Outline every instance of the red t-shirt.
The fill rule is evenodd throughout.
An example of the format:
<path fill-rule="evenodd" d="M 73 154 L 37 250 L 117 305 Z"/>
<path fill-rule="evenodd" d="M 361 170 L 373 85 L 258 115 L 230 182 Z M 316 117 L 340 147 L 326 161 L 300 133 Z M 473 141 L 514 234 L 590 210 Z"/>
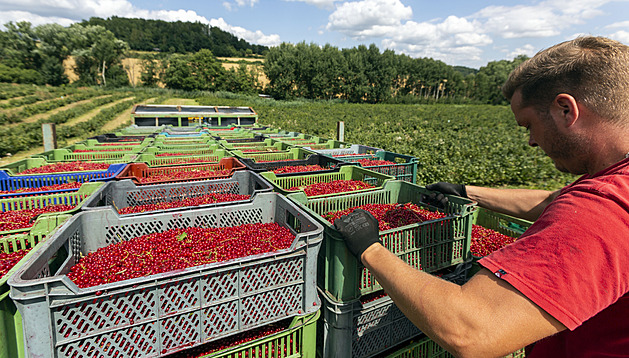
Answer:
<path fill-rule="evenodd" d="M 592 176 L 585 175 L 562 190 L 559 196 L 547 207 L 539 218 L 516 242 L 480 260 L 480 264 L 505 280 L 552 316 L 565 325 L 569 329 L 539 341 L 527 351 L 527 358 L 552 357 L 629 357 L 629 159 L 626 159 Z"/>

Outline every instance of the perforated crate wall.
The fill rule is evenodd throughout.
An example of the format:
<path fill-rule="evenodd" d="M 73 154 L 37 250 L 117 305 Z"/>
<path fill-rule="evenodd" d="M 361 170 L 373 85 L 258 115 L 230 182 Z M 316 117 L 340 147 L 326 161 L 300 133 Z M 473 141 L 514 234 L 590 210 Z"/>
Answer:
<path fill-rule="evenodd" d="M 47 357 L 91 357 L 102 354 L 155 357 L 257 327 L 289 317 L 316 311 L 320 305 L 316 289 L 316 257 L 322 238 L 322 227 L 287 199 L 275 193 L 261 193 L 251 203 L 222 207 L 122 218 L 109 209 L 82 212 L 74 216 L 44 244 L 38 256 L 28 262 L 10 278 L 11 295 L 24 319 L 27 352 L 41 354 Z M 275 222 L 294 229 L 298 234 L 290 249 L 113 283 L 80 289 L 65 276 L 78 257 L 106 245 L 150 233 L 188 227 L 223 227 L 255 223 Z"/>
<path fill-rule="evenodd" d="M 4 275 L 0 277 L 0 358 L 6 358 L 25 357 L 23 339 L 22 318 L 13 301 L 9 296 L 9 286 L 7 282 L 9 277 L 14 273 L 28 260 L 37 253 L 39 243 L 44 241 L 49 234 L 71 217 L 71 215 L 59 215 L 57 216 L 40 218 L 28 231 L 22 233 L 4 236 L 0 237 L 0 252 L 11 253 L 25 249 L 31 249 L 31 251 L 27 254 L 18 262 Z"/>
<path fill-rule="evenodd" d="M 425 207 L 429 207 L 421 201 L 422 194 L 429 193 L 425 188 L 405 181 L 396 180 L 385 182 L 383 189 L 317 198 L 307 198 L 301 193 L 288 195 L 289 199 L 296 202 L 324 226 L 325 239 L 319 256 L 319 286 L 338 301 L 349 301 L 382 288 L 369 270 L 359 263 L 347 249 L 341 234 L 322 216 L 329 213 L 367 204 L 413 203 Z M 431 272 L 461 263 L 470 258 L 471 224 L 471 215 L 476 206 L 471 200 L 448 195 L 449 200 L 448 207 L 443 211 L 448 215 L 444 218 L 400 227 L 380 232 L 380 237 L 385 247 L 411 266 L 427 272 Z"/>
<path fill-rule="evenodd" d="M 361 358 L 372 357 L 398 344 L 421 334 L 420 330 L 402 313 L 388 296 L 382 297 L 370 302 L 363 303 L 358 300 L 346 303 L 335 302 L 331 297 L 322 292 L 323 299 L 322 318 L 319 323 L 317 335 L 319 355 L 324 358 L 346 357 Z"/>
<path fill-rule="evenodd" d="M 222 205 L 231 205 L 246 202 L 251 202 L 257 194 L 272 191 L 272 186 L 257 174 L 249 171 L 236 171 L 231 178 L 203 181 L 162 184 L 146 186 L 137 186 L 130 180 L 124 180 L 108 183 L 86 200 L 81 207 L 82 210 L 93 210 L 109 206 L 118 212 L 127 207 L 177 201 L 201 196 L 213 193 L 249 195 L 251 199 L 231 202 L 224 202 L 212 204 L 205 204 L 196 208 L 203 208 Z M 157 212 L 176 211 L 186 209 L 182 208 L 161 209 Z M 142 215 L 153 214 L 157 211 L 147 211 L 140 213 L 123 215 Z"/>
<path fill-rule="evenodd" d="M 390 358 L 455 358 L 455 356 L 451 354 L 428 337 L 423 335 L 415 340 L 402 345 L 397 349 L 390 353 L 383 355 L 383 357 Z M 525 354 L 524 349 L 521 349 L 502 358 L 524 358 Z"/>

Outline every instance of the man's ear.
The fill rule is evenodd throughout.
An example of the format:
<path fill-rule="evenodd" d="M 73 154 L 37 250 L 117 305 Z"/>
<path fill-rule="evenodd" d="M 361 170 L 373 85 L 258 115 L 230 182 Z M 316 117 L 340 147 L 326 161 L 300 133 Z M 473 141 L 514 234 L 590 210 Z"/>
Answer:
<path fill-rule="evenodd" d="M 562 122 L 565 127 L 569 127 L 575 124 L 579 118 L 580 112 L 576 99 L 572 95 L 564 93 L 559 93 L 555 98 L 552 103 L 552 108 L 554 109 L 550 113 L 554 112 L 556 118 L 560 118 L 560 125 Z"/>

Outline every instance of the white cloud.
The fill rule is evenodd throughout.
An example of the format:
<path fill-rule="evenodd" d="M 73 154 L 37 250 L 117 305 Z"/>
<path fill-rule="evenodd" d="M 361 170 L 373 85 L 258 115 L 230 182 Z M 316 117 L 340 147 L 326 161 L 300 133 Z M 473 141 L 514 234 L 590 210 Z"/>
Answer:
<path fill-rule="evenodd" d="M 525 55 L 529 57 L 532 57 L 540 49 L 536 49 L 533 45 L 529 44 L 526 44 L 521 47 L 515 49 L 506 55 L 506 59 L 511 60 L 520 55 Z"/>
<path fill-rule="evenodd" d="M 618 22 L 607 25 L 606 28 L 629 28 L 629 21 L 624 21 L 622 22 Z"/>
<path fill-rule="evenodd" d="M 489 6 L 470 16 L 485 24 L 485 30 L 505 38 L 544 37 L 557 36 L 564 30 L 578 24 L 582 24 L 586 20 L 604 13 L 598 8 L 614 0 L 578 0 L 570 1 L 569 6 L 566 6 L 565 0 L 547 0 L 530 6 L 524 5 L 510 6 Z"/>
<path fill-rule="evenodd" d="M 45 17 L 34 14 L 24 11 L 0 11 L 0 28 L 4 30 L 4 24 L 11 22 L 15 22 L 26 21 L 30 22 L 34 26 L 36 26 L 51 23 L 55 23 L 59 24 L 63 26 L 68 26 L 75 22 L 73 19 L 66 18 L 62 17 Z"/>
<path fill-rule="evenodd" d="M 334 7 L 334 3 L 339 0 L 285 0 L 283 1 L 292 2 L 301 2 L 316 6 L 320 8 L 329 9 L 333 9 Z"/>
<path fill-rule="evenodd" d="M 263 45 L 268 46 L 276 46 L 281 43 L 280 36 L 276 34 L 266 35 L 259 30 L 255 31 L 248 30 L 244 28 L 227 24 L 223 18 L 219 18 L 217 19 L 210 19 L 209 24 L 214 27 L 217 27 L 225 31 L 233 34 L 238 37 L 242 38 L 251 43 Z"/>
<path fill-rule="evenodd" d="M 629 31 L 627 31 L 621 30 L 609 35 L 609 37 L 613 39 L 621 42 L 627 45 L 629 45 Z"/>
<path fill-rule="evenodd" d="M 222 18 L 216 19 L 208 19 L 192 10 L 149 10 L 137 8 L 127 0 L 59 0 L 54 3 L 48 0 L 22 0 L 18 2 L 13 0 L 0 0 L 0 24 L 4 24 L 9 21 L 19 21 L 23 20 L 31 22 L 35 26 L 47 23 L 58 23 L 64 26 L 92 17 L 100 17 L 105 18 L 113 16 L 150 19 L 169 21 L 182 21 L 199 22 L 217 27 L 251 43 L 269 46 L 277 45 L 282 42 L 277 34 L 267 35 L 258 30 L 254 31 L 240 27 L 227 24 Z M 235 0 L 237 5 L 244 6 L 253 6 L 259 0 Z"/>
<path fill-rule="evenodd" d="M 337 31 L 357 39 L 363 39 L 368 36 L 372 36 L 376 37 L 383 36 L 397 27 L 401 25 L 401 21 L 412 18 L 412 10 L 410 6 L 404 6 L 400 0 L 361 0 L 363 1 L 347 2 L 337 5 L 336 9 L 329 17 L 329 21 L 326 28 L 331 31 Z"/>

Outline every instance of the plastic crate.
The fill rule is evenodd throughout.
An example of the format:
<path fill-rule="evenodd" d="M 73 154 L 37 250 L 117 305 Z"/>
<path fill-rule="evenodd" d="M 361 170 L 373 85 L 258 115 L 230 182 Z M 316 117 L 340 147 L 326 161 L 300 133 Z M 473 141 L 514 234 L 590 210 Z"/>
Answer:
<path fill-rule="evenodd" d="M 318 322 L 317 340 L 318 357 L 327 358 L 345 357 L 360 358 L 366 358 L 375 356 L 398 344 L 421 334 L 420 330 L 399 310 L 390 297 L 386 296 L 364 303 L 359 300 L 355 300 L 345 303 L 338 303 L 329 295 L 320 291 L 322 298 L 322 319 Z"/>
<path fill-rule="evenodd" d="M 56 149 L 31 156 L 34 158 L 42 158 L 51 163 L 57 162 L 88 161 L 92 161 L 105 162 L 109 161 L 122 162 L 131 162 L 137 158 L 138 154 L 126 152 L 115 152 L 111 151 L 79 152 L 75 153 L 68 149 Z"/>
<path fill-rule="evenodd" d="M 264 147 L 271 146 L 275 143 L 273 139 L 268 138 L 262 141 L 238 142 L 233 143 L 226 140 L 219 140 L 218 143 L 224 148 L 232 150 L 236 150 L 242 148 L 246 149 L 250 148 L 259 147 Z"/>
<path fill-rule="evenodd" d="M 250 170 L 258 172 L 272 171 L 281 167 L 290 166 L 318 165 L 325 169 L 315 173 L 332 172 L 337 166 L 349 164 L 337 159 L 319 155 L 302 148 L 292 148 L 286 153 L 275 153 L 253 154 L 243 153 L 239 160 Z M 278 177 L 293 175 L 302 175 L 305 173 L 287 173 L 283 174 L 275 174 Z"/>
<path fill-rule="evenodd" d="M 120 136 L 114 133 L 106 133 L 91 137 L 87 139 L 94 139 L 101 143 L 130 143 L 143 142 L 145 138 L 150 137 L 154 137 L 156 134 L 146 135 L 138 135 L 134 136 L 120 135 Z"/>
<path fill-rule="evenodd" d="M 7 283 L 8 278 L 29 259 L 35 254 L 39 247 L 38 244 L 46 239 L 46 236 L 65 221 L 71 217 L 71 215 L 61 215 L 59 216 L 46 218 L 45 220 L 40 220 L 38 225 L 32 228 L 29 232 L 0 237 L 0 248 L 5 252 L 13 252 L 28 247 L 33 249 L 24 257 L 8 272 L 4 276 L 0 277 L 0 358 L 25 357 L 22 323 L 22 318 L 14 303 L 9 296 L 9 286 Z"/>
<path fill-rule="evenodd" d="M 107 355 L 157 357 L 298 315 L 313 313 L 319 309 L 320 303 L 316 289 L 316 258 L 322 239 L 322 226 L 284 197 L 275 193 L 261 193 L 251 203 L 203 209 L 121 218 L 111 209 L 85 211 L 73 216 L 45 242 L 37 255 L 20 268 L 9 280 L 11 296 L 23 317 L 27 354 L 36 354 L 47 357 L 89 357 Z M 80 289 L 65 275 L 80 256 L 110 244 L 135 237 L 174 228 L 197 227 L 221 227 L 274 222 L 290 229 L 297 236 L 289 249 L 184 269 L 87 288 Z"/>
<path fill-rule="evenodd" d="M 408 181 L 412 183 L 416 183 L 418 160 L 416 157 L 391 152 L 381 150 L 383 151 L 377 151 L 373 154 L 357 155 L 334 157 L 338 159 L 356 164 L 374 171 L 393 176 L 397 179 Z M 379 160 L 384 160 L 392 162 L 397 164 L 374 165 L 363 165 L 357 162 L 362 159 Z"/>
<path fill-rule="evenodd" d="M 259 174 L 269 181 L 274 186 L 275 190 L 285 195 L 293 194 L 293 197 L 307 199 L 303 190 L 289 190 L 289 188 L 309 185 L 317 183 L 330 182 L 337 180 L 357 180 L 366 182 L 374 186 L 374 188 L 360 190 L 356 191 L 314 196 L 308 198 L 334 197 L 345 194 L 372 191 L 380 189 L 387 181 L 394 180 L 394 177 L 386 175 L 356 166 L 351 165 L 339 166 L 331 172 L 323 173 L 314 172 L 313 174 L 303 173 L 298 173 L 301 175 L 279 176 L 272 172 L 263 172 Z"/>
<path fill-rule="evenodd" d="M 139 153 L 146 149 L 149 145 L 117 145 L 120 143 L 110 143 L 116 145 L 108 145 L 108 143 L 101 143 L 104 145 L 87 145 L 82 143 L 78 143 L 62 148 L 73 152 L 76 150 L 89 150 L 94 152 L 103 151 L 111 151 L 131 153 Z"/>
<path fill-rule="evenodd" d="M 392 352 L 382 356 L 384 357 L 389 358 L 455 358 L 455 356 L 451 354 L 427 336 L 423 335 L 422 336 L 413 341 L 408 342 Z M 502 358 L 525 358 L 524 348 L 517 351 Z"/>
<path fill-rule="evenodd" d="M 180 155 L 174 156 L 158 157 L 153 154 L 141 154 L 136 161 L 136 163 L 144 162 L 151 168 L 176 165 L 189 165 L 211 163 L 217 163 L 228 154 L 223 151 L 216 151 L 215 154 L 189 155 Z M 194 159 L 194 162 L 189 160 Z"/>
<path fill-rule="evenodd" d="M 314 358 L 316 354 L 316 325 L 319 319 L 321 313 L 320 310 L 312 314 L 294 317 L 286 329 L 277 333 L 222 350 L 205 355 L 199 356 L 202 358 L 238 358 L 253 357 L 302 358 Z"/>
<path fill-rule="evenodd" d="M 282 142 L 276 142 L 271 145 L 247 147 L 243 147 L 223 146 L 227 149 L 232 153 L 240 157 L 245 157 L 251 155 L 257 154 L 272 153 L 282 153 L 287 154 L 290 149 L 296 147 L 289 144 Z M 233 147 L 235 149 L 228 149 Z M 250 150 L 256 150 L 254 151 L 248 151 Z"/>
<path fill-rule="evenodd" d="M 189 165 L 158 167 L 150 167 L 145 163 L 130 163 L 116 178 L 117 180 L 130 179 L 139 185 L 149 185 L 169 183 L 189 181 L 195 181 L 213 179 L 218 179 L 231 177 L 234 171 L 247 169 L 244 165 L 236 159 L 232 157 L 223 157 L 218 163 L 208 164 Z M 200 170 L 209 170 L 213 171 L 226 169 L 231 170 L 229 174 L 223 176 L 209 177 L 203 177 L 191 179 L 171 179 L 167 181 L 159 181 L 148 183 L 142 183 L 139 178 L 146 178 L 158 174 L 166 174 L 178 172 L 182 172 Z"/>
<path fill-rule="evenodd" d="M 151 137 L 147 137 L 140 142 L 125 142 L 107 143 L 101 142 L 97 139 L 88 139 L 76 144 L 83 144 L 88 147 L 104 148 L 129 147 L 145 147 L 153 143 L 154 139 Z M 115 144 L 117 145 L 110 145 Z"/>
<path fill-rule="evenodd" d="M 98 176 L 101 176 L 105 178 L 109 178 L 111 174 L 120 172 L 128 164 L 124 163 L 110 163 L 109 167 L 105 170 L 97 171 L 80 171 L 72 172 L 50 173 L 20 174 L 20 173 L 29 169 L 40 167 L 51 164 L 55 164 L 56 163 L 51 163 L 42 158 L 26 158 L 19 161 L 0 167 L 0 169 L 4 169 L 9 176 L 21 176 L 26 177 L 59 175 L 66 174 L 70 174 L 74 177 L 78 177 L 82 175 L 91 179 Z M 105 163 L 109 163 L 111 161 L 105 161 Z"/>
<path fill-rule="evenodd" d="M 58 212 L 44 213 L 38 216 L 35 222 L 40 219 L 48 217 L 74 213 L 78 211 L 82 203 L 91 195 L 105 184 L 101 182 L 96 183 L 84 183 L 78 191 L 62 193 L 22 197 L 0 199 L 0 215 L 3 212 L 36 208 L 42 208 L 51 205 L 72 205 L 74 209 Z M 6 235 L 27 232 L 32 228 L 28 227 L 12 230 L 4 231 L 0 231 L 0 235 Z"/>
<path fill-rule="evenodd" d="M 265 137 L 267 136 L 254 134 L 253 137 L 247 138 L 237 138 L 225 139 L 221 139 L 221 142 L 229 143 L 233 144 L 242 143 L 249 143 L 264 142 L 269 138 Z M 268 142 L 271 143 L 271 141 Z"/>
<path fill-rule="evenodd" d="M 223 205 L 231 205 L 253 201 L 257 194 L 272 191 L 271 185 L 257 174 L 251 171 L 236 171 L 231 178 L 225 179 L 144 186 L 138 186 L 129 180 L 125 180 L 107 183 L 86 200 L 81 207 L 82 210 L 92 210 L 104 207 L 110 207 L 117 212 L 125 207 L 176 201 L 200 196 L 212 193 L 250 195 L 251 199 L 245 200 L 201 205 L 196 208 L 204 208 Z M 155 214 L 156 210 L 134 214 L 126 214 L 122 216 Z M 187 208 L 180 207 L 171 209 L 161 210 L 156 212 L 179 211 Z"/>
<path fill-rule="evenodd" d="M 50 233 L 71 217 L 71 215 L 59 215 L 41 219 L 28 232 L 0 237 L 0 251 L 7 253 L 11 253 L 24 248 L 31 248 L 31 251 L 26 255 L 10 270 L 5 275 L 0 277 L 0 358 L 6 358 L 25 357 L 22 326 L 22 318 L 14 303 L 9 296 L 9 286 L 7 283 L 9 277 L 29 259 L 35 254 L 39 247 L 38 244 L 46 239 Z"/>
<path fill-rule="evenodd" d="M 185 155 L 196 155 L 213 154 L 216 150 L 223 149 L 217 144 L 210 144 L 208 145 L 196 145 L 192 146 L 188 145 L 177 146 L 179 145 L 159 146 L 151 146 L 147 148 L 142 154 L 150 154 L 173 153 L 185 153 Z"/>
<path fill-rule="evenodd" d="M 325 228 L 324 235 L 325 239 L 320 253 L 318 275 L 319 287 L 326 291 L 337 301 L 348 301 L 379 290 L 383 288 L 371 274 L 347 249 L 341 234 L 321 215 L 367 204 L 412 203 L 426 207 L 420 200 L 422 195 L 430 192 L 423 187 L 403 181 L 387 181 L 381 190 L 377 190 L 318 198 L 307 198 L 303 195 L 289 194 L 288 198 L 299 203 L 305 211 L 317 219 Z M 380 232 L 380 238 L 386 248 L 414 268 L 427 272 L 432 272 L 465 262 L 470 258 L 470 248 L 472 216 L 476 203 L 468 199 L 448 195 L 449 203 L 444 212 L 450 215 L 444 218 L 400 227 Z"/>
<path fill-rule="evenodd" d="M 357 144 L 353 144 L 348 147 L 344 148 L 324 149 L 312 149 L 317 153 L 324 155 L 333 156 L 348 156 L 352 155 L 373 154 L 383 150 L 379 148 L 362 145 Z"/>
<path fill-rule="evenodd" d="M 35 175 L 11 176 L 5 170 L 0 170 L 0 190 L 9 191 L 24 188 L 38 188 L 58 184 L 63 184 L 73 182 L 107 182 L 113 180 L 126 166 L 126 164 L 113 164 L 105 171 L 83 172 L 76 172 L 61 174 Z M 51 194 L 63 192 L 76 191 L 79 189 L 58 190 L 1 194 L 0 199 L 14 197 Z"/>
<path fill-rule="evenodd" d="M 484 227 L 514 238 L 518 238 L 522 234 L 533 224 L 533 222 L 489 210 L 484 208 L 478 207 L 472 216 L 473 224 L 479 225 Z M 470 273 L 470 277 L 480 270 L 480 267 L 477 262 L 481 257 L 473 256 L 474 259 Z"/>
<path fill-rule="evenodd" d="M 211 136 L 203 137 L 175 137 L 167 138 L 158 136 L 155 140 L 153 144 L 154 146 L 165 145 L 183 145 L 202 144 L 200 145 L 207 144 L 211 144 L 216 142 Z"/>

